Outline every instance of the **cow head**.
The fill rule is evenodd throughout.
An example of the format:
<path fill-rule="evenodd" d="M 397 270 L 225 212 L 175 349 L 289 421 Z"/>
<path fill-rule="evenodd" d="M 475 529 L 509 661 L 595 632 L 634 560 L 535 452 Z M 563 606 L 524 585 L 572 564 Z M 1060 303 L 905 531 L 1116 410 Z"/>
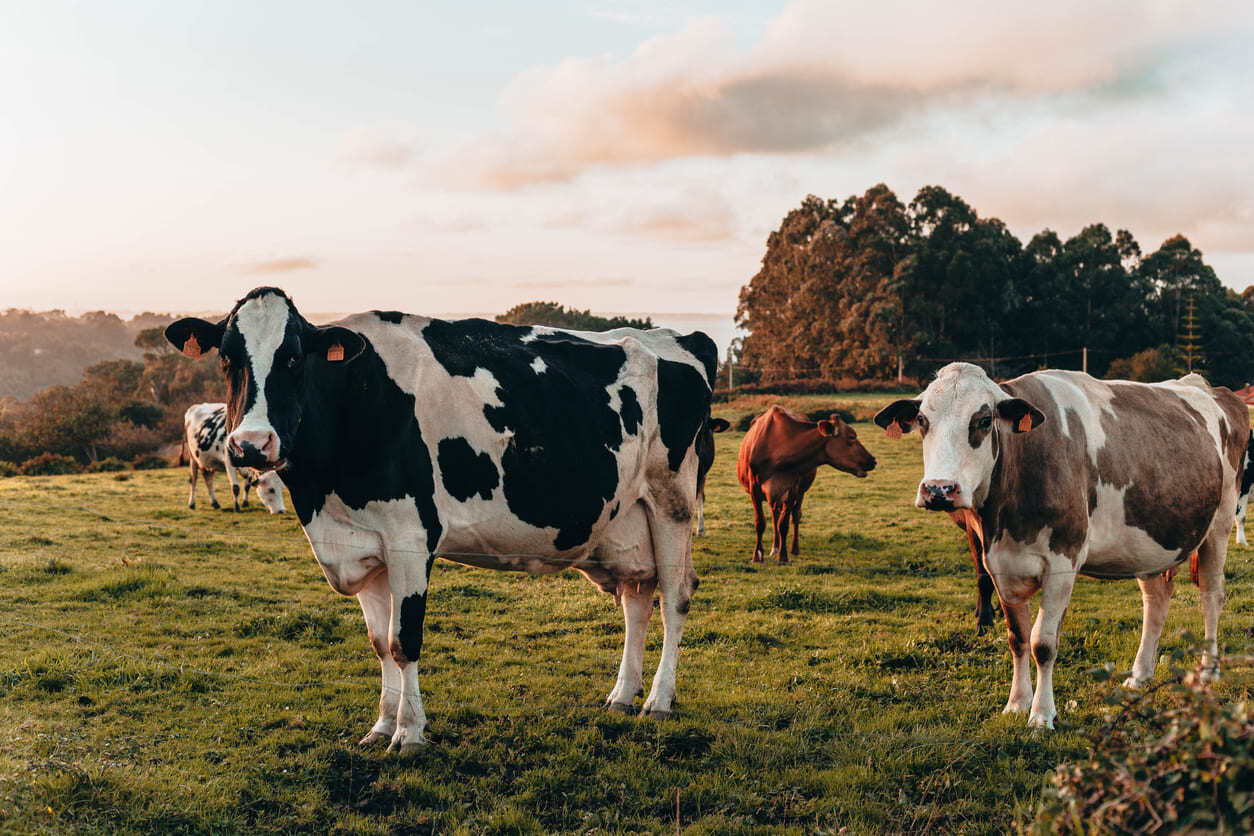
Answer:
<path fill-rule="evenodd" d="M 833 414 L 827 418 L 816 423 L 818 431 L 825 439 L 823 450 L 827 463 L 839 470 L 862 478 L 876 466 L 876 460 L 857 439 L 856 432 L 837 415 Z"/>
<path fill-rule="evenodd" d="M 979 508 L 987 495 L 992 474 L 1000 452 L 1001 433 L 1026 433 L 1044 421 L 1044 415 L 1028 401 L 1012 397 L 993 382 L 980 367 L 964 363 L 952 363 L 939 370 L 935 379 L 917 399 L 896 401 L 879 412 L 873 420 L 894 438 L 918 428 L 922 436 L 924 473 L 916 498 L 916 506 L 932 510 L 950 511 L 962 508 Z"/>
<path fill-rule="evenodd" d="M 286 510 L 283 495 L 283 487 L 281 479 L 273 472 L 257 474 L 255 482 L 256 491 L 262 503 L 271 514 L 283 514 Z"/>
<path fill-rule="evenodd" d="M 305 320 L 282 289 L 258 287 L 238 302 L 227 318 L 215 324 L 198 318 L 183 318 L 166 328 L 166 339 L 187 356 L 198 357 L 211 349 L 217 348 L 227 385 L 228 454 L 233 464 L 263 470 L 279 469 L 285 464 L 301 420 L 304 392 L 314 376 L 326 373 L 328 366 L 351 363 L 367 346 L 361 334 L 339 326 L 315 327 Z"/>

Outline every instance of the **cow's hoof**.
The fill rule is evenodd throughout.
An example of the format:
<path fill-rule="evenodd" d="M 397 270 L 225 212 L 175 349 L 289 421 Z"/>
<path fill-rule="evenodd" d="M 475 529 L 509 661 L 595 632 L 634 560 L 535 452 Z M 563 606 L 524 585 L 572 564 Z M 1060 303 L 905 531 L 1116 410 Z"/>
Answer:
<path fill-rule="evenodd" d="M 211 503 L 211 507 L 214 509 L 220 509 L 221 507 L 219 503 L 215 501 Z"/>
<path fill-rule="evenodd" d="M 421 732 L 411 736 L 404 730 L 396 730 L 386 751 L 406 755 L 420 750 L 425 747 L 426 741 Z"/>
<path fill-rule="evenodd" d="M 630 704 L 620 703 L 608 701 L 603 705 L 608 712 L 628 715 L 632 715 L 636 713 L 635 705 Z"/>
<path fill-rule="evenodd" d="M 671 715 L 671 711 L 651 710 L 643 712 L 642 716 L 655 720 L 667 720 Z"/>
<path fill-rule="evenodd" d="M 1028 721 L 1028 727 L 1036 729 L 1054 730 L 1053 716 L 1048 716 L 1033 711 L 1029 716 Z"/>
<path fill-rule="evenodd" d="M 1009 701 L 1002 710 L 1002 714 L 1021 714 L 1030 711 L 1031 700 L 1030 696 L 1025 702 L 1017 702 L 1013 700 Z"/>
<path fill-rule="evenodd" d="M 1145 687 L 1150 682 L 1150 677 L 1140 678 L 1135 675 L 1131 675 L 1124 680 L 1122 684 L 1123 688 L 1131 690 L 1139 690 Z"/>
<path fill-rule="evenodd" d="M 388 733 L 371 730 L 357 744 L 362 747 L 369 747 L 381 741 L 390 739 L 390 734 Z"/>
<path fill-rule="evenodd" d="M 1220 678 L 1220 667 L 1216 664 L 1214 665 L 1207 665 L 1202 668 L 1199 674 L 1200 682 L 1207 684 L 1218 682 Z"/>
<path fill-rule="evenodd" d="M 788 557 L 784 555 L 780 555 L 778 559 L 778 565 L 785 565 L 790 562 Z"/>

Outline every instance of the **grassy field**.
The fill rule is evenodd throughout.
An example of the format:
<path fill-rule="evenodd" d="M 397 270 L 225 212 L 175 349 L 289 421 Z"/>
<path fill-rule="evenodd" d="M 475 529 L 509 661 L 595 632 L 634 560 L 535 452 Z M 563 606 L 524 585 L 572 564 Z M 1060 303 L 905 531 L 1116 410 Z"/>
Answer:
<path fill-rule="evenodd" d="M 800 559 L 787 566 L 749 564 L 752 516 L 733 473 L 739 433 L 722 434 L 708 492 L 706 539 L 696 541 L 694 559 L 701 578 L 681 652 L 677 712 L 665 723 L 611 714 L 598 708 L 613 684 L 622 645 L 622 619 L 611 600 L 575 574 L 536 578 L 436 563 L 421 667 L 430 747 L 406 759 L 354 745 L 376 717 L 378 671 L 355 600 L 339 598 L 325 585 L 293 516 L 186 510 L 183 471 L 0 479 L 0 832 L 284 832 L 391 833 L 684 832 L 1004 832 L 1029 815 L 1045 774 L 1061 760 L 1084 753 L 1116 687 L 1084 672 L 1107 661 L 1127 670 L 1137 645 L 1141 609 L 1136 584 L 1080 580 L 1066 623 L 1055 681 L 1060 712 L 1058 732 L 1033 734 L 1019 717 L 1001 716 L 1011 671 L 1002 630 L 978 638 L 973 618 L 974 580 L 964 540 L 947 518 L 915 510 L 909 500 L 922 467 L 917 437 L 890 442 L 870 424 L 857 427 L 881 466 L 865 481 L 825 470 L 808 496 Z M 1229 648 L 1249 647 L 1254 600 L 1249 551 L 1232 549 L 1223 638 Z M 1196 590 L 1180 583 L 1165 635 L 1165 650 L 1180 645 L 1180 631 L 1201 628 Z M 1221 688 L 1226 698 L 1246 695 L 1250 672 L 1229 671 Z M 660 651 L 660 619 L 655 617 L 645 660 L 648 677 Z"/>

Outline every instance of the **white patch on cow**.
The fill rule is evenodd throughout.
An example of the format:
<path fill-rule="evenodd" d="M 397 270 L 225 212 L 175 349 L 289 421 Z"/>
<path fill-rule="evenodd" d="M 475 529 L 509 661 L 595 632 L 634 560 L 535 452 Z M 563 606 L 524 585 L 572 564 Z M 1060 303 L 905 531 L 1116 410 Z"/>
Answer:
<path fill-rule="evenodd" d="M 547 366 L 542 358 L 536 356 L 531 365 L 532 370 L 538 375 L 546 372 Z"/>
<path fill-rule="evenodd" d="M 922 442 L 924 465 L 923 481 L 939 480 L 956 483 L 959 487 L 960 505 L 979 505 L 987 494 L 988 484 L 995 462 L 994 445 L 987 440 L 977 448 L 972 448 L 968 441 L 970 419 L 983 405 L 993 409 L 997 402 L 1009 396 L 988 378 L 981 368 L 965 363 L 952 363 L 943 368 L 922 395 L 919 413 L 926 417 L 929 426 Z"/>
<path fill-rule="evenodd" d="M 371 577 L 393 562 L 419 562 L 424 568 L 427 559 L 425 532 L 412 497 L 370 501 L 362 508 L 349 508 L 336 493 L 332 493 L 303 529 L 319 564 L 332 588 L 343 595 L 356 594 Z M 426 579 L 415 592 L 426 593 Z"/>
<path fill-rule="evenodd" d="M 255 384 L 256 398 L 252 406 L 242 418 L 235 432 L 275 432 L 269 420 L 265 388 L 265 384 L 273 368 L 276 353 L 284 338 L 289 308 L 287 300 L 275 294 L 267 294 L 244 302 L 236 311 L 234 317 L 235 326 L 243 338 L 250 365 L 249 373 Z"/>
<path fill-rule="evenodd" d="M 1088 541 L 1089 547 L 1086 561 L 1076 569 L 1094 576 L 1114 578 L 1147 577 L 1164 572 L 1179 565 L 1181 550 L 1164 549 L 1145 530 L 1130 526 L 1126 523 L 1125 496 L 1127 489 L 1099 481 L 1096 487 L 1097 503 L 1089 517 Z"/>
<path fill-rule="evenodd" d="M 1115 417 L 1115 413 L 1110 404 L 1114 394 L 1108 385 L 1082 373 L 1058 370 L 1051 370 L 1034 376 L 1049 392 L 1057 408 L 1063 433 L 1068 438 L 1072 437 L 1071 424 L 1073 417 L 1077 417 L 1085 432 L 1086 446 L 1090 462 L 1096 466 L 1098 454 L 1106 442 L 1106 434 L 1101 421 L 1104 416 Z"/>

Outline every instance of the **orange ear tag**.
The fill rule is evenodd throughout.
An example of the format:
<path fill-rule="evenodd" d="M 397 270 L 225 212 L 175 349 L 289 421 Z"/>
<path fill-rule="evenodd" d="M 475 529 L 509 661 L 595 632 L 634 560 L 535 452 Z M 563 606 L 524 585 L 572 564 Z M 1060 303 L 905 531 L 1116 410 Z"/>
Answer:
<path fill-rule="evenodd" d="M 182 349 L 182 353 L 188 357 L 194 359 L 201 357 L 202 352 L 201 348 L 194 334 L 189 336 L 183 345 Z"/>
<path fill-rule="evenodd" d="M 899 423 L 894 419 L 885 429 L 887 437 L 894 439 L 900 439 L 902 436 L 902 431 Z"/>
<path fill-rule="evenodd" d="M 326 355 L 326 359 L 331 362 L 343 361 L 345 355 L 343 346 L 339 343 L 335 343 L 328 347 Z"/>
<path fill-rule="evenodd" d="M 1026 432 L 1032 429 L 1032 422 L 1030 413 L 1025 413 L 1019 421 L 1017 428 L 1017 432 Z"/>

